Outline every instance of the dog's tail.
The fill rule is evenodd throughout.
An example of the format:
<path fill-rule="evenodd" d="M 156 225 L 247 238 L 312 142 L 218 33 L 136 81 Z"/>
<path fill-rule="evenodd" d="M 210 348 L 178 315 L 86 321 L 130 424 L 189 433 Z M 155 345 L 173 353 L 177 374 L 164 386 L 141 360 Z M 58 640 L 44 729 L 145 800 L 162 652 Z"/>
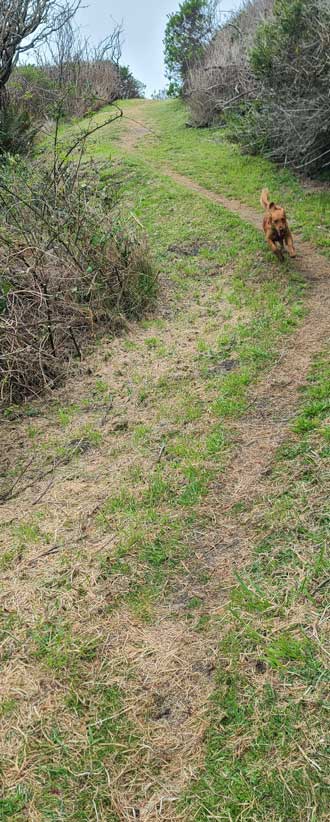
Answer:
<path fill-rule="evenodd" d="M 268 189 L 264 188 L 261 193 L 260 202 L 262 206 L 266 209 L 268 209 L 271 205 L 269 197 L 269 193 Z"/>

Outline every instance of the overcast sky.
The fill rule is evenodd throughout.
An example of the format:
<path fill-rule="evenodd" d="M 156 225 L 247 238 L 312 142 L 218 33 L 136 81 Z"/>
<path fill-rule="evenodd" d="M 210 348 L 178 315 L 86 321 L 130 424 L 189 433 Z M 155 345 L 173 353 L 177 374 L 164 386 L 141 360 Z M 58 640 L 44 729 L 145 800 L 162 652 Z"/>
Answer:
<path fill-rule="evenodd" d="M 165 84 L 163 60 L 163 39 L 167 16 L 178 9 L 181 0 L 83 0 L 84 8 L 80 9 L 77 20 L 82 27 L 84 33 L 90 37 L 93 42 L 97 42 L 104 38 L 111 30 L 114 21 L 123 23 L 125 32 L 122 62 L 129 65 L 134 75 L 147 86 L 147 93 L 164 88 Z M 236 8 L 240 5 L 240 0 L 222 0 L 220 7 L 223 11 Z"/>

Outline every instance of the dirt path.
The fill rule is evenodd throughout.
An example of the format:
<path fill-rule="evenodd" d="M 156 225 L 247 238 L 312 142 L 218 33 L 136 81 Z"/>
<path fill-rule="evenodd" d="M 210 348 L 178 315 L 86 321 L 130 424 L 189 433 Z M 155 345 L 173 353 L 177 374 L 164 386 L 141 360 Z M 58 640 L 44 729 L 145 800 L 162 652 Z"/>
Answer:
<path fill-rule="evenodd" d="M 314 356 L 328 343 L 330 327 L 330 262 L 316 251 L 313 246 L 296 237 L 298 257 L 292 264 L 299 274 L 310 283 L 310 293 L 306 304 L 308 315 L 303 325 L 292 339 L 283 356 L 264 382 L 259 385 L 251 402 L 251 411 L 239 424 L 238 434 L 240 443 L 237 456 L 226 479 L 226 487 L 222 494 L 225 504 L 252 493 L 258 480 L 271 461 L 273 454 L 288 431 L 288 421 L 297 407 L 299 389 L 304 383 Z M 180 185 L 235 214 L 261 231 L 262 211 L 258 212 L 235 199 L 229 198 L 209 190 L 167 166 L 161 171 Z M 124 140 L 127 147 L 132 149 L 145 132 L 140 124 L 138 129 L 132 121 L 128 136 Z M 140 105 L 138 112 L 139 118 L 143 118 L 143 109 Z"/>
<path fill-rule="evenodd" d="M 297 407 L 299 389 L 304 383 L 314 356 L 328 343 L 330 327 L 330 262 L 318 253 L 312 245 L 303 241 L 298 237 L 296 241 L 299 256 L 292 264 L 296 270 L 310 285 L 310 292 L 306 304 L 308 315 L 303 325 L 292 339 L 284 354 L 265 380 L 257 388 L 251 401 L 251 409 L 248 415 L 240 421 L 238 434 L 240 441 L 239 453 L 231 469 L 231 477 L 227 477 L 224 495 L 226 499 L 232 501 L 251 494 L 258 479 L 267 466 L 288 428 L 288 421 Z M 261 215 L 238 201 L 227 198 L 208 190 L 173 170 L 167 168 L 166 173 L 179 184 L 236 214 L 242 219 L 261 230 Z"/>
<path fill-rule="evenodd" d="M 306 301 L 307 318 L 301 327 L 286 345 L 285 351 L 274 368 L 257 387 L 251 399 L 249 413 L 241 419 L 237 428 L 237 452 L 226 478 L 225 486 L 216 492 L 214 515 L 217 521 L 221 520 L 226 511 L 235 501 L 250 497 L 258 492 L 258 485 L 273 458 L 275 452 L 287 434 L 289 421 L 297 409 L 300 387 L 304 384 L 313 359 L 329 342 L 330 322 L 330 262 L 315 250 L 313 245 L 296 236 L 297 258 L 291 264 L 310 285 L 309 295 Z M 262 231 L 262 209 L 258 212 L 237 200 L 218 194 L 203 187 L 191 179 L 166 166 L 162 166 L 161 171 L 178 184 L 235 214 L 243 220 Z M 123 137 L 123 144 L 131 150 L 148 131 L 142 125 L 144 110 L 141 104 L 136 109 L 136 116 L 140 121 L 138 125 L 131 120 L 128 132 Z M 213 559 L 215 566 L 222 559 L 223 539 L 219 545 L 220 556 L 215 552 Z M 219 544 L 214 533 L 214 545 Z"/>
<path fill-rule="evenodd" d="M 309 244 L 296 237 L 298 256 L 293 266 L 309 284 L 309 294 L 306 300 L 307 317 L 297 332 L 291 337 L 277 363 L 252 393 L 248 411 L 236 426 L 236 450 L 224 480 L 214 484 L 200 513 L 209 516 L 212 510 L 212 524 L 195 534 L 193 547 L 197 561 L 213 570 L 211 582 L 194 592 L 202 598 L 206 612 L 215 615 L 221 614 L 231 582 L 233 570 L 243 564 L 251 551 L 255 537 L 254 523 L 245 516 L 231 516 L 232 506 L 239 501 L 249 501 L 266 492 L 269 469 L 277 449 L 288 435 L 290 422 L 299 405 L 299 390 L 304 385 L 314 357 L 329 343 L 330 317 L 330 263 Z M 140 818 L 145 822 L 156 822 L 162 809 L 161 819 L 171 822 L 181 819 L 190 822 L 187 816 L 176 811 L 175 801 L 200 764 L 202 757 L 205 706 L 213 687 L 212 672 L 216 657 L 219 638 L 218 631 L 208 635 L 206 641 L 180 621 L 181 590 L 171 604 L 176 616 L 174 623 L 167 613 L 160 612 L 158 624 L 144 634 L 145 652 L 158 648 L 161 673 L 159 680 L 159 670 L 144 672 L 148 680 L 150 691 L 154 691 L 153 680 L 159 693 L 166 695 L 166 704 L 172 706 L 171 718 L 162 724 L 166 737 L 166 746 L 162 752 L 163 764 L 157 787 L 151 798 L 140 806 Z M 261 230 L 262 214 L 236 200 L 212 192 L 167 166 L 158 169 L 178 184 L 219 205 Z M 137 140 L 144 136 L 142 126 L 137 130 L 132 123 L 125 145 L 132 151 Z M 141 108 L 139 118 L 144 116 Z"/>
<path fill-rule="evenodd" d="M 251 393 L 248 411 L 236 424 L 235 451 L 226 476 L 213 485 L 204 504 L 199 509 L 201 516 L 207 513 L 209 525 L 193 533 L 192 566 L 168 604 L 159 607 L 156 623 L 144 626 L 128 612 L 103 620 L 99 614 L 98 589 L 90 582 L 90 612 L 95 620 L 95 630 L 104 636 L 104 659 L 111 659 L 114 672 L 123 667 L 133 671 L 127 709 L 140 727 L 144 742 L 133 763 L 129 760 L 110 790 L 119 819 L 130 821 L 133 816 L 144 822 L 184 820 L 190 822 L 185 814 L 177 809 L 177 799 L 202 762 L 204 729 L 209 696 L 213 688 L 213 676 L 219 639 L 219 627 L 203 635 L 189 625 L 184 609 L 185 589 L 202 599 L 207 614 L 220 615 L 232 580 L 232 570 L 243 562 L 252 547 L 254 536 L 253 527 L 248 518 L 230 514 L 233 504 L 262 494 L 267 484 L 267 472 L 276 450 L 287 435 L 289 423 L 298 406 L 300 387 L 304 384 L 313 358 L 328 343 L 330 307 L 330 264 L 314 248 L 297 239 L 298 257 L 294 267 L 309 282 L 309 293 L 306 299 L 307 317 L 297 332 L 285 341 L 285 349 L 270 373 Z M 112 469 L 111 460 L 106 453 L 101 462 L 90 456 L 83 477 L 64 476 L 53 494 L 54 519 L 58 518 L 60 535 L 65 515 L 83 524 L 79 533 L 88 542 L 91 552 L 100 550 L 100 543 L 94 544 L 86 509 L 94 510 L 107 487 L 104 479 Z M 261 214 L 236 201 L 221 196 L 168 168 L 161 167 L 160 171 L 182 186 L 238 215 L 242 219 L 260 228 Z M 38 587 L 41 571 L 40 562 L 30 566 L 26 564 L 16 577 L 7 581 L 2 603 L 15 602 L 16 587 L 21 586 L 21 607 L 27 609 Z M 135 144 L 148 130 L 141 122 L 130 124 L 125 136 L 125 147 L 133 153 Z M 193 564 L 211 569 L 211 581 L 196 583 Z M 114 343 L 118 372 L 127 366 L 127 355 L 119 351 L 120 343 Z M 74 590 L 63 595 L 68 614 L 75 595 Z M 32 676 L 37 694 L 43 674 L 37 670 Z M 138 105 L 131 116 L 142 122 L 143 105 Z M 24 500 L 25 507 L 39 496 L 40 490 L 37 486 L 30 499 Z M 6 515 L 8 519 L 15 514 L 15 503 L 7 506 Z M 53 557 L 47 557 L 49 579 L 53 572 Z M 184 355 L 186 329 L 182 330 L 182 347 Z M 143 357 L 136 361 L 136 367 L 144 369 Z M 84 518 L 80 519 L 80 508 L 85 505 Z M 22 673 L 23 679 L 32 674 L 28 669 Z M 134 356 L 131 352 L 130 367 L 135 367 Z"/>

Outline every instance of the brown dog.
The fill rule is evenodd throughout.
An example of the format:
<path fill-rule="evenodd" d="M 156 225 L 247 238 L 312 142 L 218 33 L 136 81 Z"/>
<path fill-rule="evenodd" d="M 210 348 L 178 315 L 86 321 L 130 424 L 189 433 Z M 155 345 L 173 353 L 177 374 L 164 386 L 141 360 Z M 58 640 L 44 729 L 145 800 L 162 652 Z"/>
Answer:
<path fill-rule="evenodd" d="M 263 220 L 263 228 L 268 244 L 272 251 L 276 254 L 283 260 L 283 250 L 285 245 L 291 258 L 296 257 L 296 252 L 294 247 L 292 235 L 287 222 L 285 210 L 269 200 L 269 193 L 267 189 L 262 189 L 260 202 L 266 210 L 266 214 Z"/>

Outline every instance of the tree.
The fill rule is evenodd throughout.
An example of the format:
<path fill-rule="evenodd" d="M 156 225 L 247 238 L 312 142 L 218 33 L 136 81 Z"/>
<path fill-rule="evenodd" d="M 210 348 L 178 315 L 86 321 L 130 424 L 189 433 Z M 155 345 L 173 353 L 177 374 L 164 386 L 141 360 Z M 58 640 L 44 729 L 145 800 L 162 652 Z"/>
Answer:
<path fill-rule="evenodd" d="M 140 98 L 144 97 L 146 85 L 134 77 L 128 66 L 119 66 L 120 88 L 121 88 L 120 95 L 122 99 Z"/>
<path fill-rule="evenodd" d="M 203 55 L 205 48 L 211 40 L 217 28 L 216 16 L 217 0 L 185 0 L 180 5 L 177 12 L 168 16 L 168 20 L 165 31 L 164 48 L 166 75 L 169 80 L 168 93 L 173 96 L 179 94 L 183 89 L 188 70 L 194 62 L 198 61 Z"/>
<path fill-rule="evenodd" d="M 52 34 L 62 28 L 65 23 L 73 17 L 79 6 L 81 0 L 69 0 L 64 4 L 60 4 L 55 0 L 0 0 L 0 109 L 3 108 L 6 97 L 6 87 L 12 71 L 22 54 L 32 50 L 49 39 Z"/>

